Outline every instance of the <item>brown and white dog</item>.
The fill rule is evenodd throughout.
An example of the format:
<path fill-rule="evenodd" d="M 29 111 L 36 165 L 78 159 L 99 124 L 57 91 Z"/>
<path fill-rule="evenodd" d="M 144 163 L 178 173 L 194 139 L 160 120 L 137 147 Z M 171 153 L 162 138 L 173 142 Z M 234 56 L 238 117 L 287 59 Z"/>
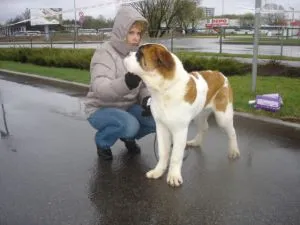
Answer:
<path fill-rule="evenodd" d="M 167 168 L 169 162 L 169 168 L 167 178 L 167 182 L 172 186 L 178 186 L 183 183 L 181 172 L 184 150 L 186 146 L 200 146 L 202 141 L 202 135 L 208 127 L 207 119 L 211 112 L 214 112 L 217 123 L 221 127 L 226 131 L 229 139 L 229 147 L 228 156 L 233 159 L 238 158 L 240 154 L 237 142 L 236 133 L 233 124 L 233 99 L 232 90 L 227 79 L 222 73 L 215 71 L 205 71 L 188 73 L 184 68 L 182 63 L 177 56 L 172 53 L 165 47 L 159 44 L 146 44 L 139 47 L 138 52 L 132 52 L 124 59 L 124 63 L 128 71 L 140 76 L 147 86 L 151 94 L 151 111 L 155 120 L 158 143 L 159 160 L 155 168 L 146 173 L 146 177 L 156 179 L 162 176 Z M 194 139 L 187 141 L 187 136 L 189 124 L 193 119 L 197 126 L 198 132 Z M 172 142 L 173 146 L 170 162 L 169 157 Z"/>

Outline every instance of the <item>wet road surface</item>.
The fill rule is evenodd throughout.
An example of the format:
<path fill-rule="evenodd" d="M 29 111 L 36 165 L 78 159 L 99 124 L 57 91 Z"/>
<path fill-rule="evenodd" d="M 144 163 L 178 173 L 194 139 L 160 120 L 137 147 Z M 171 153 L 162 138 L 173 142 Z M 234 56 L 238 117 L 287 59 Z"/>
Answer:
<path fill-rule="evenodd" d="M 148 136 L 138 142 L 142 148 L 142 154 L 134 157 L 127 154 L 123 145 L 118 141 L 113 148 L 114 159 L 111 163 L 98 160 L 93 140 L 94 131 L 81 115 L 78 93 L 69 92 L 67 96 L 64 91 L 46 86 L 26 85 L 0 79 L 0 86 L 6 112 L 8 126 L 11 136 L 0 141 L 0 225 L 59 225 L 63 224 L 82 225 L 98 224 L 179 225 L 205 224 L 236 225 L 299 225 L 300 218 L 300 140 L 290 139 L 267 132 L 259 127 L 254 127 L 239 120 L 235 120 L 241 153 L 241 159 L 233 162 L 228 160 L 226 154 L 227 140 L 225 134 L 216 127 L 212 118 L 211 126 L 204 138 L 203 149 L 189 149 L 182 171 L 184 182 L 182 187 L 175 189 L 167 186 L 165 174 L 160 180 L 146 180 L 145 173 L 155 165 L 156 159 L 153 150 L 154 135 Z M 192 124 L 189 133 L 190 138 L 195 132 Z"/>
<path fill-rule="evenodd" d="M 163 44 L 170 49 L 173 44 L 173 50 L 180 50 L 200 52 L 208 52 L 219 53 L 220 49 L 219 39 L 215 37 L 216 38 L 174 38 L 172 43 L 171 39 L 155 39 L 145 40 L 145 42 L 155 42 Z M 223 43 L 222 48 L 222 53 L 241 54 L 253 54 L 253 44 L 229 44 Z M 281 51 L 281 45 L 259 45 L 259 55 L 280 55 Z M 283 46 L 282 53 L 283 56 L 300 57 L 300 46 Z M 0 42 L 0 48 L 15 47 L 31 47 L 31 43 L 24 43 L 2 44 Z M 80 43 L 75 45 L 76 48 L 96 48 L 103 43 Z M 53 48 L 74 48 L 74 44 L 72 43 L 54 44 L 52 46 Z M 51 47 L 50 44 L 33 43 L 32 47 L 36 48 L 45 47 Z"/>

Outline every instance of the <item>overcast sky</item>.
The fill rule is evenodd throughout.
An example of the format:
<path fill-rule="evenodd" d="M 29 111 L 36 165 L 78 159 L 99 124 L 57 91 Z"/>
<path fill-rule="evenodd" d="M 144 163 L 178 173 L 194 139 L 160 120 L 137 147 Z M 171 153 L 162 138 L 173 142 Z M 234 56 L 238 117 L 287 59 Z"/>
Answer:
<path fill-rule="evenodd" d="M 74 6 L 74 0 L 0 0 L 0 7 L 1 11 L 0 16 L 0 23 L 3 23 L 9 19 L 12 18 L 25 11 L 26 8 L 63 8 L 63 11 L 72 9 Z M 216 15 L 220 15 L 222 12 L 222 1 L 224 1 L 224 14 L 241 14 L 247 12 L 254 12 L 255 0 L 203 0 L 203 6 L 211 7 L 215 7 L 215 11 Z M 115 15 L 117 7 L 115 4 L 112 4 L 108 6 L 103 6 L 91 9 L 87 9 L 83 10 L 85 15 L 97 16 L 101 14 L 107 18 L 113 18 Z M 287 9 L 290 7 L 294 7 L 295 9 L 300 11 L 300 0 L 262 0 L 263 4 L 266 2 L 278 3 L 282 5 Z M 75 0 L 77 8 L 89 6 L 98 5 L 104 2 L 108 2 L 108 0 Z M 64 19 L 69 18 L 74 18 L 74 13 L 66 13 L 62 15 Z M 295 13 L 295 18 L 300 18 L 300 13 Z M 109 1 L 112 2 L 113 0 Z"/>

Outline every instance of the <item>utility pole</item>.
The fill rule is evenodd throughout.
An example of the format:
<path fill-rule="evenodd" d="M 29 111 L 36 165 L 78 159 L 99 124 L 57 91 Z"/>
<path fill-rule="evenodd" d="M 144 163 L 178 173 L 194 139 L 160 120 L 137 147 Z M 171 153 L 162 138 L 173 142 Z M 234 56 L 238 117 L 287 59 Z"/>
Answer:
<path fill-rule="evenodd" d="M 76 12 L 77 14 L 76 7 L 76 0 L 74 0 L 74 50 L 75 48 L 75 44 L 77 40 L 77 31 L 76 26 L 77 28 L 76 19 L 77 21 L 76 16 Z"/>
<path fill-rule="evenodd" d="M 294 22 L 294 13 L 295 9 L 292 7 L 289 8 L 292 10 L 292 22 Z"/>
<path fill-rule="evenodd" d="M 222 0 L 222 17 L 224 14 L 224 0 Z"/>
<path fill-rule="evenodd" d="M 256 87 L 257 69 L 258 48 L 259 34 L 260 23 L 261 11 L 261 0 L 255 0 L 255 20 L 254 39 L 253 51 L 252 70 L 252 91 L 254 92 L 256 91 Z"/>

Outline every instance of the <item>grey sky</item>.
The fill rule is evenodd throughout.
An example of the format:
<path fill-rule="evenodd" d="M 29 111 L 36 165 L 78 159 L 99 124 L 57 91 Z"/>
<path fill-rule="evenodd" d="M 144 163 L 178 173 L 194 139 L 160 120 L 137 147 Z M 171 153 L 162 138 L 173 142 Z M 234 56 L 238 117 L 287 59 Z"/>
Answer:
<path fill-rule="evenodd" d="M 15 16 L 24 12 L 26 8 L 63 8 L 64 11 L 74 8 L 74 0 L 0 0 L 0 7 L 1 11 L 0 16 L 0 24 Z M 215 11 L 218 16 L 222 13 L 222 1 L 224 1 L 224 14 L 233 14 L 231 13 L 241 14 L 247 12 L 254 12 L 254 6 L 255 0 L 203 0 L 203 6 L 211 7 L 215 7 Z M 101 14 L 107 18 L 113 18 L 115 15 L 117 7 L 116 5 L 111 5 L 107 6 L 103 6 L 95 8 L 83 10 L 85 15 L 97 16 Z M 300 0 L 262 0 L 263 3 L 268 2 L 277 3 L 283 5 L 287 9 L 294 6 L 295 10 L 300 10 Z M 104 2 L 109 2 L 106 0 L 75 0 L 77 8 L 83 7 L 87 6 L 98 5 Z M 62 18 L 74 18 L 74 13 L 65 13 Z M 300 13 L 295 13 L 295 18 L 300 18 Z"/>

